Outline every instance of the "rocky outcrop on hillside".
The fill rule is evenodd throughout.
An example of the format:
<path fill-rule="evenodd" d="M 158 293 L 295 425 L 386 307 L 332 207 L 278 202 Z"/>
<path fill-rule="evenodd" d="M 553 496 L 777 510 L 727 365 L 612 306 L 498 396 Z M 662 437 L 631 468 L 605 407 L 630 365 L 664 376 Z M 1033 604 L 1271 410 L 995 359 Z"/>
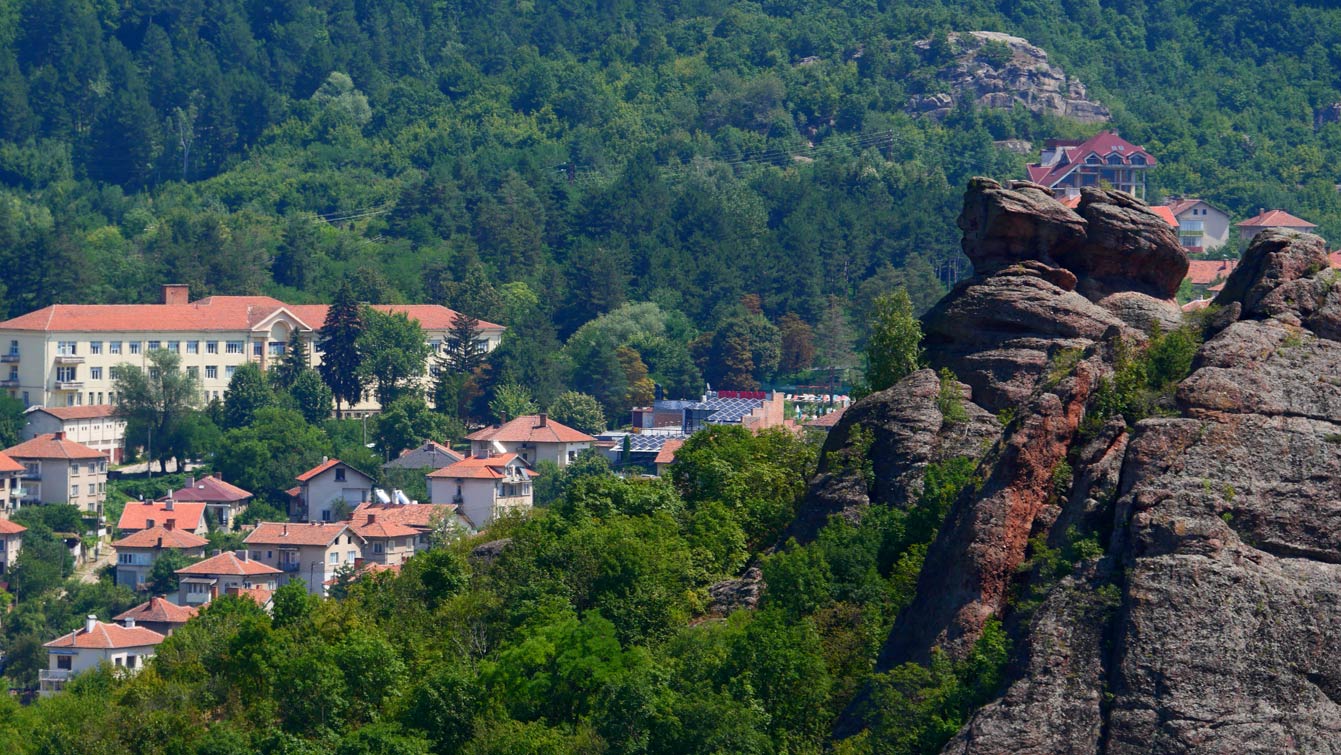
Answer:
<path fill-rule="evenodd" d="M 1327 266 L 1325 242 L 1314 236 L 1271 231 L 1258 236 L 1199 327 L 1206 337 L 1176 392 L 1176 411 L 1130 424 L 1102 404 L 1119 354 L 1140 346 L 1151 324 L 1173 325 L 1165 306 L 1187 266 L 1174 238 L 1134 199 L 1091 191 L 1072 213 L 1033 185 L 973 181 L 960 223 L 975 272 L 924 317 L 928 360 L 957 373 L 976 420 L 980 484 L 964 490 L 928 551 L 913 603 L 899 615 L 879 658 L 880 669 L 928 660 L 936 649 L 962 658 L 991 618 L 1004 621 L 1015 650 L 1000 696 L 977 711 L 944 751 L 948 753 L 1100 753 L 1341 752 L 1341 530 L 1341 284 Z M 843 488 L 841 476 L 818 476 L 797 524 L 813 529 L 824 516 L 874 505 L 914 505 L 919 474 L 936 453 L 962 453 L 918 403 L 936 377 L 925 370 L 851 407 L 825 452 L 842 455 L 847 436 L 869 437 L 874 479 L 865 497 Z M 858 731 L 869 712 L 858 703 L 838 727 L 840 737 Z M 1006 425 L 985 421 L 999 411 Z"/>
<path fill-rule="evenodd" d="M 1049 63 L 1047 53 L 1025 39 L 997 32 L 975 31 L 963 33 L 950 33 L 944 39 L 919 41 L 913 44 L 925 57 L 950 58 L 938 68 L 938 78 L 946 84 L 947 92 L 915 95 L 908 104 L 908 111 L 940 119 L 949 114 L 960 101 L 965 100 L 979 107 L 1006 109 L 1022 106 L 1036 113 L 1067 117 L 1085 123 L 1103 123 L 1109 120 L 1110 112 L 1104 105 L 1089 99 L 1085 86 Z"/>

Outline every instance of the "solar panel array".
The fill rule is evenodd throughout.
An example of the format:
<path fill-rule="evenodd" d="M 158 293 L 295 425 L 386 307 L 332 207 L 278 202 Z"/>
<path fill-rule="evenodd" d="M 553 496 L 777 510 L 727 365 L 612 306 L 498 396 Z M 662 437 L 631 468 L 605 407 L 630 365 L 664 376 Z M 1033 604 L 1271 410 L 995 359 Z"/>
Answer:
<path fill-rule="evenodd" d="M 741 419 L 763 404 L 762 400 L 754 399 L 746 399 L 732 398 L 730 399 L 714 399 L 693 404 L 686 408 L 697 410 L 709 410 L 713 413 L 707 416 L 706 421 L 713 424 L 722 424 L 739 423 Z"/>

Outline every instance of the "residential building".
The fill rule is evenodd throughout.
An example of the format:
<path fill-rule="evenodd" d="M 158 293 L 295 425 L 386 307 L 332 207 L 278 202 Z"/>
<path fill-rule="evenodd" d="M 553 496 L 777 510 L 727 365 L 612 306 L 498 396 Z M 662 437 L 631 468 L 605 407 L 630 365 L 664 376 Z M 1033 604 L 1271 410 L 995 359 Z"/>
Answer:
<path fill-rule="evenodd" d="M 677 425 L 673 432 L 665 432 L 654 430 L 639 432 L 609 431 L 599 434 L 596 446 L 601 449 L 612 466 L 626 470 L 630 468 L 640 468 L 648 473 L 654 473 L 656 469 L 656 458 L 665 445 L 683 442 L 685 436 Z"/>
<path fill-rule="evenodd" d="M 1047 140 L 1039 162 L 1027 166 L 1028 179 L 1049 189 L 1059 198 L 1079 196 L 1081 188 L 1107 186 L 1127 193 L 1141 199 L 1145 198 L 1146 172 L 1157 164 L 1156 158 L 1141 147 L 1131 144 L 1113 132 L 1102 132 L 1086 140 L 1071 140 L 1057 139 Z"/>
<path fill-rule="evenodd" d="M 282 358 L 291 337 L 299 337 L 311 346 L 326 317 L 328 305 L 290 305 L 267 296 L 212 296 L 192 302 L 186 285 L 164 285 L 159 304 L 105 305 L 56 304 L 0 323 L 0 387 L 29 405 L 70 406 L 114 403 L 114 368 L 124 363 L 145 367 L 149 353 L 161 348 L 181 354 L 183 367 L 197 375 L 206 399 L 221 398 L 235 369 L 251 362 L 265 368 Z M 458 313 L 437 305 L 373 305 L 378 311 L 402 313 L 419 322 L 434 352 L 442 353 Z M 496 347 L 505 328 L 481 320 L 478 347 L 486 352 Z M 353 407 L 357 412 L 377 409 L 372 401 Z M 320 349 L 308 348 L 313 365 L 320 362 Z M 426 377 L 431 361 L 424 366 Z"/>
<path fill-rule="evenodd" d="M 1196 198 L 1173 197 L 1168 200 L 1168 206 L 1176 220 L 1180 243 L 1188 254 L 1198 254 L 1218 248 L 1228 242 L 1230 231 L 1230 217 L 1227 213 L 1202 199 Z"/>
<path fill-rule="evenodd" d="M 384 470 L 405 470 L 424 473 L 441 468 L 462 460 L 463 456 L 444 445 L 431 440 L 426 440 L 422 445 L 416 448 L 407 450 L 395 459 L 382 465 Z"/>
<path fill-rule="evenodd" d="M 192 606 L 178 605 L 167 600 L 165 596 L 159 595 L 153 597 L 148 601 L 126 611 L 113 618 L 127 626 L 136 626 L 151 630 L 165 636 L 170 636 L 173 632 L 198 615 L 198 609 Z"/>
<path fill-rule="evenodd" d="M 8 517 L 19 508 L 20 501 L 21 482 L 25 472 L 25 466 L 4 453 L 0 451 L 0 517 Z"/>
<path fill-rule="evenodd" d="M 26 532 L 26 528 L 8 519 L 0 519 L 0 560 L 0 574 L 5 573 L 15 562 L 22 548 L 23 533 Z"/>
<path fill-rule="evenodd" d="M 421 534 L 420 530 L 382 517 L 379 511 L 367 510 L 351 519 L 350 526 L 364 541 L 362 561 L 397 566 L 412 556 L 417 550 L 417 543 Z"/>
<path fill-rule="evenodd" d="M 839 422 L 847 407 L 840 407 L 803 423 L 805 428 L 827 434 Z"/>
<path fill-rule="evenodd" d="M 497 426 L 490 427 L 468 435 L 466 439 L 471 442 L 471 456 L 477 458 L 500 454 L 517 454 L 527 466 L 533 466 L 544 460 L 552 461 L 561 467 L 566 466 L 583 450 L 595 443 L 595 438 L 549 418 L 546 413 L 535 415 L 524 415 Z"/>
<path fill-rule="evenodd" d="M 310 593 L 323 596 L 327 580 L 334 578 L 341 567 L 347 564 L 352 568 L 356 560 L 362 558 L 366 541 L 345 522 L 319 523 L 283 523 L 261 522 L 244 540 L 253 561 L 273 566 L 282 573 L 281 582 L 285 583 L 299 578 L 303 579 Z"/>
<path fill-rule="evenodd" d="M 456 505 L 411 502 L 405 504 L 394 502 L 384 503 L 370 502 L 362 505 L 352 513 L 351 522 L 366 521 L 369 515 L 375 515 L 375 521 L 382 523 L 393 523 L 411 528 L 416 531 L 415 552 L 426 550 L 431 546 L 432 535 L 435 530 L 445 527 L 460 527 L 469 529 L 468 523 L 459 517 Z M 365 560 L 373 562 L 377 561 L 375 552 L 367 552 Z"/>
<path fill-rule="evenodd" d="M 134 532 L 111 543 L 116 555 L 115 584 L 138 590 L 144 589 L 151 576 L 155 562 L 167 551 L 177 551 L 190 558 L 202 558 L 209 543 L 207 539 L 186 530 L 177 529 L 175 519 L 168 517 L 162 524 Z"/>
<path fill-rule="evenodd" d="M 458 513 L 475 529 L 482 529 L 495 519 L 508 513 L 529 510 L 532 506 L 532 479 L 535 473 L 521 456 L 515 453 L 505 453 L 497 456 L 470 457 L 427 475 L 430 499 L 435 504 L 455 504 Z"/>
<path fill-rule="evenodd" d="M 68 503 L 89 514 L 100 514 L 106 493 L 107 459 L 101 452 L 66 438 L 62 432 L 36 436 L 4 451 L 11 458 L 25 467 L 22 480 L 20 498 L 23 503 Z"/>
<path fill-rule="evenodd" d="M 1309 232 L 1316 229 L 1316 225 L 1295 216 L 1283 210 L 1276 209 L 1261 212 L 1256 216 L 1237 224 L 1241 239 L 1249 241 L 1262 232 L 1269 229 L 1276 229 Z"/>
<path fill-rule="evenodd" d="M 1189 260 L 1189 268 L 1185 278 L 1193 286 L 1195 290 L 1202 291 L 1225 281 L 1235 268 L 1237 264 L 1237 260 Z"/>
<path fill-rule="evenodd" d="M 234 589 L 250 589 L 258 587 L 273 591 L 284 574 L 280 569 L 253 559 L 247 550 L 227 551 L 178 570 L 180 591 L 178 604 L 198 607 Z"/>
<path fill-rule="evenodd" d="M 100 451 L 113 465 L 122 463 L 124 451 L 126 421 L 114 415 L 115 407 L 109 403 L 95 405 L 56 407 L 30 407 L 26 413 L 23 437 L 27 439 L 43 434 L 65 433 L 65 437 Z"/>
<path fill-rule="evenodd" d="M 126 503 L 118 522 L 117 528 L 122 536 L 163 525 L 169 519 L 173 520 L 175 529 L 203 536 L 208 536 L 208 526 L 205 514 L 207 504 L 196 502 L 178 502 L 170 498 L 163 501 L 133 501 Z"/>
<path fill-rule="evenodd" d="M 654 460 L 654 465 L 657 477 L 664 476 L 669 469 L 670 465 L 674 463 L 676 454 L 684 443 L 684 439 L 669 439 L 659 450 Z"/>
<path fill-rule="evenodd" d="M 374 480 L 370 476 L 337 459 L 323 459 L 322 463 L 297 476 L 298 486 L 288 490 L 290 498 L 290 520 L 298 522 L 336 522 L 347 518 L 358 505 L 371 499 Z"/>
<path fill-rule="evenodd" d="M 205 515 L 210 522 L 223 529 L 232 529 L 236 516 L 242 512 L 253 495 L 248 491 L 226 482 L 216 475 L 210 475 L 198 479 L 193 476 L 188 476 L 182 489 L 171 491 L 161 500 L 165 501 L 171 499 L 179 503 L 203 503 L 205 507 Z"/>
<path fill-rule="evenodd" d="M 40 695 L 48 696 L 62 690 L 72 677 L 105 663 L 132 673 L 142 668 L 146 660 L 154 655 L 156 648 L 164 639 L 164 635 L 146 628 L 133 625 L 133 620 L 127 626 L 101 622 L 93 615 L 89 615 L 83 628 L 62 636 L 45 644 L 49 658 L 48 668 L 39 670 Z"/>
<path fill-rule="evenodd" d="M 774 391 L 709 391 L 699 402 L 675 402 L 682 406 L 682 434 L 688 436 L 708 425 L 738 424 L 755 432 L 776 427 L 795 429 L 795 423 L 785 416 L 785 401 L 782 393 Z"/>

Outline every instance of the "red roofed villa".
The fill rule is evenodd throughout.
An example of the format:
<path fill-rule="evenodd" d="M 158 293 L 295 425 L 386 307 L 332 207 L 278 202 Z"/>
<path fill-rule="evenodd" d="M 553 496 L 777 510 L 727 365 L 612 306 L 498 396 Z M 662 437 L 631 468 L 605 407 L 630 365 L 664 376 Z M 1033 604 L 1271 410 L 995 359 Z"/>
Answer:
<path fill-rule="evenodd" d="M 272 591 L 276 588 L 282 570 L 252 559 L 247 550 L 227 551 L 176 571 L 180 582 L 179 604 L 196 606 L 207 603 L 225 593 L 231 588 L 244 588 L 263 587 Z"/>
<path fill-rule="evenodd" d="M 126 420 L 115 416 L 115 406 L 102 402 L 110 397 L 94 393 L 89 396 L 89 405 L 41 407 L 37 406 L 29 408 L 25 414 L 24 437 L 29 438 L 46 433 L 64 432 L 66 438 L 82 443 L 100 452 L 114 464 L 121 464 L 124 452 Z"/>
<path fill-rule="evenodd" d="M 208 535 L 208 525 L 205 516 L 206 504 L 197 502 L 178 502 L 172 499 L 161 501 L 132 501 L 125 504 L 117 526 L 122 536 L 163 525 L 170 519 L 174 522 L 173 527 L 178 530 L 194 533 L 203 537 Z"/>
<path fill-rule="evenodd" d="M 561 467 L 566 466 L 583 450 L 595 443 L 595 438 L 552 419 L 545 412 L 537 415 L 523 415 L 498 426 L 489 427 L 471 434 L 465 438 L 471 442 L 471 456 L 478 457 L 512 453 L 519 455 L 527 465 L 535 465 L 544 460 L 552 461 Z"/>
<path fill-rule="evenodd" d="M 82 628 L 44 644 L 49 656 L 48 668 L 39 670 L 40 695 L 47 696 L 63 690 L 67 682 L 76 675 L 106 662 L 119 669 L 134 673 L 143 667 L 145 660 L 153 656 L 156 648 L 164 639 L 164 635 L 143 627 L 122 625 L 100 622 L 95 615 L 89 615 Z"/>
<path fill-rule="evenodd" d="M 345 564 L 351 565 L 363 557 L 367 542 L 347 521 L 326 523 L 261 522 L 243 539 L 253 561 L 273 566 L 285 575 L 279 579 L 282 585 L 301 577 L 311 595 L 324 595 L 324 585 Z"/>
<path fill-rule="evenodd" d="M 1270 229 L 1278 229 L 1300 231 L 1311 231 L 1318 226 L 1282 210 L 1274 209 L 1268 211 L 1264 211 L 1249 219 L 1236 224 L 1239 230 L 1241 239 L 1250 240 L 1263 231 Z"/>
<path fill-rule="evenodd" d="M 124 626 L 136 626 L 145 628 L 169 637 L 173 631 L 198 615 L 198 609 L 191 606 L 181 606 L 168 601 L 165 596 L 159 595 L 114 617 L 115 621 L 123 622 Z"/>
<path fill-rule="evenodd" d="M 88 513 L 100 513 L 105 499 L 107 459 L 101 452 L 65 437 L 63 431 L 50 434 L 41 434 L 10 448 L 4 449 L 4 453 L 25 467 L 19 497 L 21 502 L 68 503 Z"/>
<path fill-rule="evenodd" d="M 176 520 L 170 516 L 160 525 L 137 531 L 112 543 L 116 553 L 115 583 L 133 589 L 144 589 L 149 579 L 156 561 L 167 551 L 178 551 L 189 558 L 202 558 L 210 541 L 189 531 L 176 528 Z"/>
<path fill-rule="evenodd" d="M 1078 196 L 1082 187 L 1098 187 L 1103 183 L 1141 199 L 1145 199 L 1145 172 L 1157 164 L 1156 158 L 1142 148 L 1124 140 L 1113 132 L 1102 132 L 1086 140 L 1051 139 L 1046 142 L 1039 163 L 1027 166 L 1028 179 L 1049 189 L 1059 198 Z"/>
<path fill-rule="evenodd" d="M 188 476 L 182 489 L 171 491 L 162 500 L 173 499 L 178 502 L 204 503 L 206 507 L 206 514 L 212 522 L 226 529 L 232 529 L 235 517 L 244 510 L 247 502 L 253 497 L 252 493 L 225 481 L 214 474 L 198 479 L 193 476 Z"/>
<path fill-rule="evenodd" d="M 21 479 L 25 471 L 25 466 L 3 452 L 0 452 L 0 514 L 7 517 L 18 508 L 20 501 L 20 489 Z"/>
<path fill-rule="evenodd" d="M 427 475 L 430 499 L 435 504 L 454 504 L 457 508 L 457 513 L 476 529 L 482 529 L 498 517 L 508 513 L 530 510 L 532 503 L 532 479 L 536 474 L 521 456 L 513 452 L 494 456 L 470 457 Z"/>

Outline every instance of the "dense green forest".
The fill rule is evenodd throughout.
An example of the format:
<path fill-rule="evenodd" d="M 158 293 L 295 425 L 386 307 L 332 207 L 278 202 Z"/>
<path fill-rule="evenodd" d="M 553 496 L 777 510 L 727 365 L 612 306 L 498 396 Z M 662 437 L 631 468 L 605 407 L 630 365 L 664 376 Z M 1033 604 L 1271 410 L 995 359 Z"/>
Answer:
<path fill-rule="evenodd" d="M 504 3 L 333 0 L 274 2 L 23 0 L 0 7 L 0 260 L 6 271 L 0 313 L 17 314 L 54 302 L 150 301 L 162 281 L 188 282 L 195 293 L 268 293 L 292 301 L 329 301 L 340 279 L 352 279 L 362 300 L 436 302 L 524 329 L 515 340 L 554 344 L 621 303 L 649 301 L 689 319 L 688 338 L 716 332 L 750 294 L 774 325 L 787 315 L 821 331 L 821 364 L 846 362 L 874 295 L 902 282 L 923 309 L 966 269 L 953 223 L 963 182 L 972 174 L 1018 177 L 1025 158 L 995 148 L 993 140 L 1081 135 L 1077 125 L 1020 112 L 958 110 L 940 124 L 904 114 L 909 96 L 945 87 L 911 42 L 953 30 L 993 29 L 1027 36 L 1113 110 L 1115 127 L 1161 159 L 1151 190 L 1203 194 L 1242 217 L 1264 206 L 1284 206 L 1334 234 L 1341 229 L 1341 203 L 1330 166 L 1341 162 L 1341 124 L 1325 123 L 1327 106 L 1341 99 L 1341 13 L 1315 4 L 1035 0 L 1027 2 L 530 2 Z M 517 375 L 560 385 L 571 378 L 550 364 L 510 370 Z"/>

